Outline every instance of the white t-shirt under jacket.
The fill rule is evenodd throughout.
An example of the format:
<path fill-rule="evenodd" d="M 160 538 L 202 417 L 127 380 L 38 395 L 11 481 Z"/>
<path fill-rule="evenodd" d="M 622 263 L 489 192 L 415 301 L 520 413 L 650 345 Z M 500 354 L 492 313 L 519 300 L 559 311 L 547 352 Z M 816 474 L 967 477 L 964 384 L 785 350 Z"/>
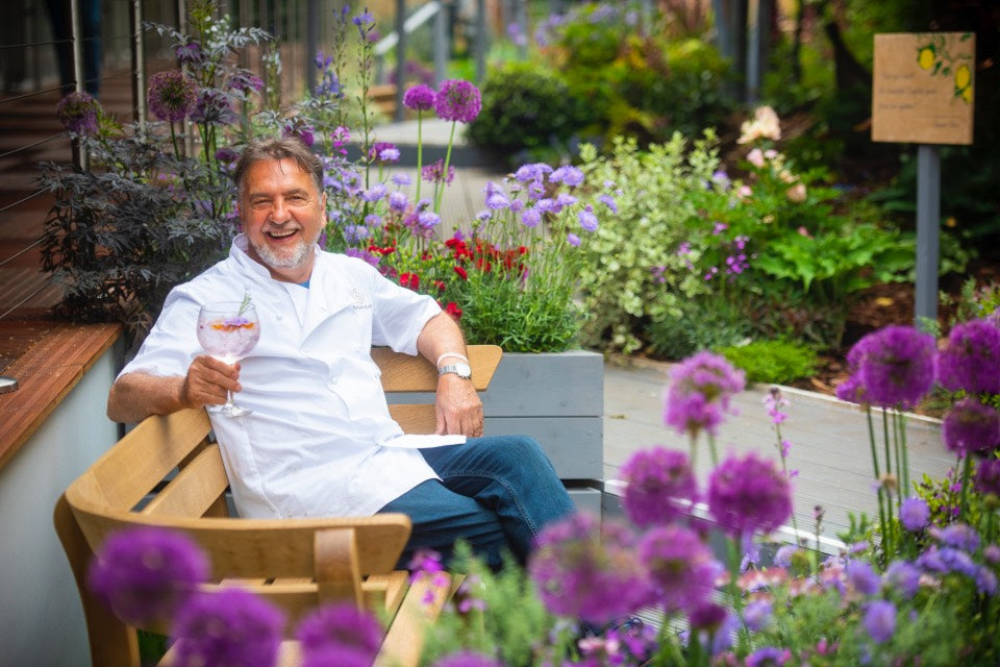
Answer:
<path fill-rule="evenodd" d="M 383 446 L 403 433 L 389 415 L 378 368 L 369 355 L 372 345 L 386 345 L 399 352 L 416 354 L 416 339 L 427 321 L 442 311 L 434 300 L 395 285 L 362 260 L 316 250 L 316 261 L 308 287 L 272 280 L 267 269 L 246 255 L 247 239 L 241 235 L 234 240 L 229 257 L 189 282 L 171 290 L 160 317 L 135 358 L 121 372 L 141 371 L 158 376 L 184 375 L 196 355 L 204 353 L 197 339 L 196 326 L 200 306 L 213 301 L 240 301 L 249 293 L 261 322 L 261 336 L 256 348 L 243 359 L 237 403 L 254 411 L 250 416 L 230 418 L 210 413 L 239 514 L 248 518 L 339 516 L 367 516 L 425 480 L 437 477 L 417 450 Z"/>

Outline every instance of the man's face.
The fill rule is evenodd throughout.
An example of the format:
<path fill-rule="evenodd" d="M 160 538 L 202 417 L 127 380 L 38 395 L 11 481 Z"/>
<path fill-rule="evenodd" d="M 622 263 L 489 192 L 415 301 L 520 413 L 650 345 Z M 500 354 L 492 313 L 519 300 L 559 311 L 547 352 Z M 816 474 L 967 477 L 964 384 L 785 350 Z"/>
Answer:
<path fill-rule="evenodd" d="M 249 243 L 251 257 L 267 267 L 275 279 L 293 282 L 304 282 L 310 277 L 314 259 L 313 248 L 325 224 L 326 195 L 319 192 L 311 175 L 304 171 L 291 159 L 258 161 L 250 166 L 244 177 L 240 198 L 240 215 Z"/>

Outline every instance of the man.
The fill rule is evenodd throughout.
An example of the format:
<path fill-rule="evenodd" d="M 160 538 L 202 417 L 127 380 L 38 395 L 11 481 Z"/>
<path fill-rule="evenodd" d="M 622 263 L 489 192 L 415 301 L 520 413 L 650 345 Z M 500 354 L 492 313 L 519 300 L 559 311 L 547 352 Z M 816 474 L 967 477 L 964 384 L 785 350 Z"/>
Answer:
<path fill-rule="evenodd" d="M 237 509 L 243 517 L 365 516 L 380 512 L 402 512 L 412 517 L 414 529 L 403 560 L 422 546 L 448 555 L 456 539 L 465 539 L 493 567 L 499 566 L 505 549 L 524 561 L 540 528 L 572 512 L 571 501 L 537 443 L 525 437 L 483 438 L 482 404 L 468 379 L 461 329 L 431 298 L 397 286 L 361 260 L 320 251 L 316 243 L 325 225 L 326 197 L 322 190 L 322 163 L 297 139 L 252 144 L 234 169 L 243 233 L 234 240 L 229 257 L 169 294 L 162 312 L 135 359 L 124 368 L 109 393 L 108 416 L 118 422 L 136 422 L 149 415 L 223 404 L 229 391 L 240 392 L 239 403 L 253 410 L 249 416 L 229 418 L 209 412 L 222 452 Z M 387 345 L 397 351 L 421 354 L 440 368 L 436 399 L 436 446 L 418 449 L 395 446 L 402 431 L 390 418 L 370 346 Z M 203 353 L 195 335 L 199 308 L 208 301 L 240 301 L 248 294 L 261 320 L 261 339 L 249 356 L 232 367 Z"/>

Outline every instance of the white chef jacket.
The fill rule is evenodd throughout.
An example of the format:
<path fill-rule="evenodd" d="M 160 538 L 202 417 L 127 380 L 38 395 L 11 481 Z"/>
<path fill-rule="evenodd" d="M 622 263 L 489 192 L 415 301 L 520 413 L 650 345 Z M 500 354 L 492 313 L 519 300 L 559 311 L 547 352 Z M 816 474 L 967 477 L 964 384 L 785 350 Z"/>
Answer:
<path fill-rule="evenodd" d="M 248 518 L 327 516 L 367 516 L 420 483 L 437 476 L 416 450 L 382 446 L 403 432 L 389 414 L 377 366 L 370 357 L 371 345 L 386 345 L 399 352 L 417 354 L 416 339 L 427 321 L 442 311 L 434 300 L 391 283 L 363 260 L 316 250 L 316 260 L 308 287 L 273 280 L 266 268 L 246 255 L 247 241 L 243 234 L 234 240 L 229 257 L 189 282 L 175 287 L 168 295 L 162 313 L 134 359 L 120 373 L 140 371 L 159 376 L 185 375 L 195 356 L 204 353 L 195 334 L 200 305 L 211 301 L 240 300 L 249 293 L 261 322 L 261 337 L 256 347 L 241 362 L 241 392 L 235 396 L 237 403 L 254 411 L 250 416 L 231 418 L 210 413 L 239 515 Z"/>

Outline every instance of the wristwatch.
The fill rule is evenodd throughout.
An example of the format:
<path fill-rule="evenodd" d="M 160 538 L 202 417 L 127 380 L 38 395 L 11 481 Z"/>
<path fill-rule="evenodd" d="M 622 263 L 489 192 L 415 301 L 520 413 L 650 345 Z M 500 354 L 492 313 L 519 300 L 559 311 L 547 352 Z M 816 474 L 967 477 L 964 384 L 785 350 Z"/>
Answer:
<path fill-rule="evenodd" d="M 464 379 L 471 379 L 471 373 L 472 375 L 471 367 L 465 363 L 456 363 L 454 364 L 448 364 L 438 368 L 438 373 L 439 377 L 445 374 L 453 373 Z"/>

